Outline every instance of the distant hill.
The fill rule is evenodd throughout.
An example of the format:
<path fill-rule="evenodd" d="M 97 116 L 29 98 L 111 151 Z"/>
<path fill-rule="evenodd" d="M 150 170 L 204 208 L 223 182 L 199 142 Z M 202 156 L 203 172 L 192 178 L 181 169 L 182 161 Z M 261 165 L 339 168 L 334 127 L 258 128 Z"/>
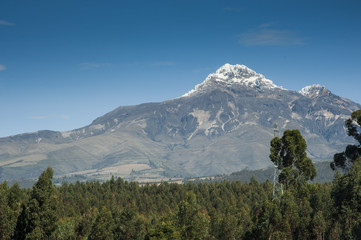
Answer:
<path fill-rule="evenodd" d="M 158 103 L 147 103 L 135 106 L 122 106 L 94 120 L 90 125 L 67 132 L 41 131 L 0 138 L 0 181 L 36 178 L 49 165 L 55 170 L 55 175 L 67 177 L 78 176 L 95 179 L 106 179 L 113 175 L 126 179 L 144 182 L 166 179 L 227 174 L 245 169 L 253 170 L 271 167 L 269 157 L 269 143 L 273 136 L 273 128 L 276 123 L 281 133 L 286 129 L 299 129 L 308 144 L 308 156 L 315 161 L 331 159 L 334 153 L 344 150 L 346 145 L 353 141 L 347 136 L 344 127 L 344 120 L 349 117 L 352 111 L 360 109 L 361 105 L 336 95 L 320 85 L 314 85 L 303 88 L 300 92 L 285 89 L 276 85 L 270 80 L 243 65 L 235 65 L 225 64 L 214 73 L 210 74 L 205 81 L 186 94 L 178 98 Z"/>
<path fill-rule="evenodd" d="M 259 182 L 264 182 L 268 180 L 272 182 L 273 180 L 274 168 L 270 166 L 269 168 L 261 169 L 256 170 L 244 169 L 238 172 L 233 172 L 235 173 L 207 177 L 188 179 L 188 181 L 197 182 L 214 182 L 229 181 L 233 181 L 250 182 L 252 177 Z M 330 161 L 325 161 L 321 162 L 316 162 L 315 165 L 317 171 L 317 175 L 312 182 L 321 183 L 332 182 L 334 178 L 335 173 L 330 167 Z"/>

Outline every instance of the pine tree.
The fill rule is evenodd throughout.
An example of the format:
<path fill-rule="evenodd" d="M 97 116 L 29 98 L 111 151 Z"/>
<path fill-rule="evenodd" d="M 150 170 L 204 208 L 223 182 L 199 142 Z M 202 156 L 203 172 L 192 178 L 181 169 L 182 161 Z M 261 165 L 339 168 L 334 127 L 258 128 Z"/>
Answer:
<path fill-rule="evenodd" d="M 57 217 L 57 199 L 55 191 L 56 191 L 52 181 L 53 175 L 53 169 L 49 167 L 41 174 L 38 180 L 33 187 L 27 205 L 23 205 L 23 209 L 21 214 L 18 219 L 16 239 L 23 239 L 36 240 L 49 239 L 56 227 Z"/>
<path fill-rule="evenodd" d="M 20 200 L 21 194 L 19 186 L 15 183 L 10 189 L 6 181 L 2 184 L 0 184 L 0 238 L 5 240 L 10 239 L 13 237 L 17 219 L 20 212 Z"/>
<path fill-rule="evenodd" d="M 102 207 L 93 225 L 90 233 L 88 239 L 91 240 L 109 240 L 113 239 L 114 221 L 112 217 L 111 211 L 105 207 Z"/>
<path fill-rule="evenodd" d="M 196 195 L 192 192 L 188 192 L 184 200 L 180 202 L 178 206 L 177 221 L 179 227 L 181 232 L 182 239 L 188 240 L 193 239 L 204 239 L 208 234 L 208 230 L 209 220 L 205 214 L 201 212 L 201 208 L 196 199 Z"/>
<path fill-rule="evenodd" d="M 336 212 L 335 220 L 340 222 L 342 227 L 342 231 L 344 235 L 352 235 L 352 231 L 361 231 L 361 159 L 360 159 L 355 160 L 353 165 L 349 172 L 345 175 L 337 174 L 334 181 L 334 185 L 332 190 L 331 195 L 334 200 L 334 204 Z"/>

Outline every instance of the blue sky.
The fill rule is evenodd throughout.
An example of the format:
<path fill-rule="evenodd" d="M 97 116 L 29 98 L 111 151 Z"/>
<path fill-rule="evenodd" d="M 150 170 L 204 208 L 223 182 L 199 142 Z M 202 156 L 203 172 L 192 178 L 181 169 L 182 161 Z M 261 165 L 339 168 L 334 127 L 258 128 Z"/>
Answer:
<path fill-rule="evenodd" d="M 0 137 L 45 129 L 63 131 L 82 127 L 90 123 L 96 118 L 122 105 L 132 105 L 148 102 L 157 102 L 178 97 L 186 93 L 225 63 L 243 64 L 264 75 L 276 84 L 292 90 L 299 90 L 304 86 L 317 83 L 323 85 L 336 94 L 361 103 L 361 13 L 361 0 L 327 1 L 290 0 L 258 1 L 220 1 L 205 0 L 131 1 L 53 0 L 35 1 L 1 0 L 0 5 Z"/>

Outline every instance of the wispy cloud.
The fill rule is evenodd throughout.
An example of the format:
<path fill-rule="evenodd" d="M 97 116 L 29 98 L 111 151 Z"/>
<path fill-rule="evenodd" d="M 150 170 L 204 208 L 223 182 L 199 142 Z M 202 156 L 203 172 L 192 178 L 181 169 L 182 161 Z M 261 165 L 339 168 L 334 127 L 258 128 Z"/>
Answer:
<path fill-rule="evenodd" d="M 4 65 L 0 64 L 0 71 L 6 70 L 6 67 Z"/>
<path fill-rule="evenodd" d="M 232 12 L 240 12 L 244 11 L 244 8 L 238 8 L 230 7 L 226 7 L 222 9 L 225 11 Z"/>
<path fill-rule="evenodd" d="M 112 64 L 108 63 L 104 63 L 92 62 L 83 62 L 85 63 L 80 63 L 79 65 L 81 69 L 85 70 L 90 69 L 98 68 L 106 66 L 110 66 Z"/>
<path fill-rule="evenodd" d="M 153 62 L 149 65 L 156 66 L 171 66 L 176 64 L 175 62 L 169 61 L 155 61 L 157 62 Z"/>
<path fill-rule="evenodd" d="M 267 23 L 261 25 L 256 28 L 244 33 L 239 36 L 239 43 L 249 46 L 272 46 L 293 45 L 301 45 L 305 43 L 305 38 L 300 36 L 297 32 L 289 30 L 285 30 L 279 29 L 274 28 L 275 23 L 271 22 Z"/>
<path fill-rule="evenodd" d="M 0 25 L 13 26 L 15 25 L 15 23 L 9 22 L 4 20 L 0 20 Z"/>
<path fill-rule="evenodd" d="M 258 26 L 258 28 L 266 28 L 271 27 L 276 25 L 276 22 L 266 22 L 268 23 L 264 23 Z"/>
<path fill-rule="evenodd" d="M 44 119 L 48 119 L 53 117 L 55 116 L 47 115 L 34 115 L 36 116 L 31 116 L 30 119 L 39 120 Z"/>

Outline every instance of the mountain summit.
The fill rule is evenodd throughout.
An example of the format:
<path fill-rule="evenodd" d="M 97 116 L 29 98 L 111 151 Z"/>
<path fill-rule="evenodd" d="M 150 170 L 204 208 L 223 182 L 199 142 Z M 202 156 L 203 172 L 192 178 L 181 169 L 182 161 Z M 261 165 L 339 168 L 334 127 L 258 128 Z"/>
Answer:
<path fill-rule="evenodd" d="M 331 92 L 323 86 L 322 86 L 318 84 L 314 84 L 314 85 L 307 86 L 303 88 L 299 91 L 299 93 L 307 97 L 311 97 L 312 98 L 317 97 L 323 95 L 327 95 L 331 94 Z"/>
<path fill-rule="evenodd" d="M 210 74 L 203 83 L 196 85 L 195 88 L 182 96 L 190 96 L 201 93 L 217 85 L 224 86 L 241 85 L 258 88 L 267 88 L 265 89 L 281 88 L 273 83 L 271 80 L 265 78 L 263 75 L 256 72 L 249 68 L 244 65 L 232 65 L 227 63 L 221 67 L 214 73 Z"/>
<path fill-rule="evenodd" d="M 147 103 L 134 106 L 122 106 L 94 120 L 90 125 L 67 132 L 43 131 L 18 135 L 0 139 L 0 180 L 37 177 L 47 166 L 52 166 L 56 175 L 67 176 L 85 176 L 89 178 L 106 179 L 112 175 L 144 182 L 177 177 L 206 176 L 240 171 L 245 168 L 260 169 L 271 165 L 269 158 L 270 141 L 273 137 L 274 125 L 279 126 L 280 133 L 286 129 L 299 129 L 308 144 L 308 156 L 315 160 L 331 159 L 334 153 L 339 152 L 352 141 L 347 135 L 344 129 L 344 122 L 354 110 L 361 109 L 361 105 L 336 95 L 320 85 L 307 86 L 299 92 L 285 89 L 276 85 L 262 75 L 242 65 L 225 64 L 214 73 L 210 74 L 205 81 L 183 96 L 178 98 L 158 103 Z"/>

